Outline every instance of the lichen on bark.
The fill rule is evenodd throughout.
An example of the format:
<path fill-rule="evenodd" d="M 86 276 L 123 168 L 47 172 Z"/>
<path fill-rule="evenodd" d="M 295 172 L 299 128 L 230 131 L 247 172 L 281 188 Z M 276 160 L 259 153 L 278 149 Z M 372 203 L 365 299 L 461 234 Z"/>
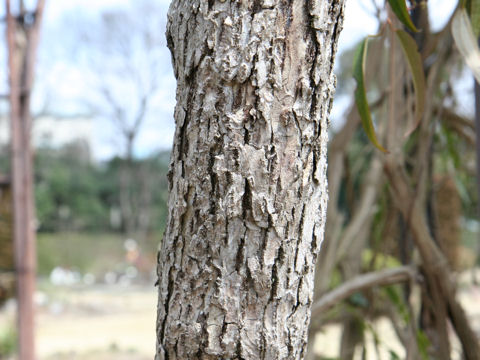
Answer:
<path fill-rule="evenodd" d="M 168 14 L 167 37 L 177 82 L 176 131 L 169 176 L 169 214 L 159 256 L 159 290 L 156 359 L 300 359 L 304 356 L 312 296 L 315 260 L 323 239 L 327 198 L 326 162 L 327 120 L 335 85 L 333 62 L 343 18 L 343 0 L 262 0 L 215 1 L 211 0 L 173 0 Z"/>

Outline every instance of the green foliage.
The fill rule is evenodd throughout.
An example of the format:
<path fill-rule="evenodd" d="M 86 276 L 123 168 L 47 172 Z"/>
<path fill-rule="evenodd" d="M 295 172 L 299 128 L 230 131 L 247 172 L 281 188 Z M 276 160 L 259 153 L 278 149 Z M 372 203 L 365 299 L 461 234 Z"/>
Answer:
<path fill-rule="evenodd" d="M 372 120 L 366 94 L 365 83 L 365 66 L 368 43 L 370 37 L 366 37 L 364 41 L 361 42 L 357 49 L 354 60 L 353 71 L 353 76 L 357 83 L 357 86 L 354 95 L 357 108 L 362 121 L 362 125 L 368 137 L 374 146 L 383 152 L 387 153 L 387 150 L 378 142 Z"/>
<path fill-rule="evenodd" d="M 375 271 L 387 268 L 393 268 L 398 267 L 402 265 L 398 259 L 393 256 L 385 254 L 377 253 L 370 249 L 365 249 L 362 253 L 362 263 L 365 269 L 369 269 L 369 271 Z"/>
<path fill-rule="evenodd" d="M 427 360 L 430 358 L 428 353 L 428 349 L 430 346 L 430 342 L 427 336 L 424 332 L 419 329 L 418 328 L 416 336 L 417 344 L 420 354 L 422 360 Z"/>
<path fill-rule="evenodd" d="M 119 158 L 115 158 L 103 164 L 93 164 L 71 145 L 60 149 L 41 148 L 37 150 L 35 162 L 35 195 L 39 232 L 69 231 L 84 231 L 107 232 L 113 230 L 110 217 L 112 210 L 120 208 L 120 173 L 125 160 Z M 143 160 L 134 160 L 131 169 L 139 178 L 146 177 L 153 184 L 148 190 L 152 199 L 150 203 L 151 230 L 158 231 L 163 229 L 167 212 L 166 202 L 167 198 L 167 184 L 166 175 L 168 171 L 168 153 L 160 153 Z M 140 196 L 141 190 L 139 181 L 133 181 L 128 190 L 134 196 Z"/>
<path fill-rule="evenodd" d="M 414 32 L 418 32 L 417 28 L 416 28 L 411 19 L 406 5 L 406 0 L 388 0 L 388 4 L 389 3 L 392 10 L 399 20 L 410 30 Z"/>
<path fill-rule="evenodd" d="M 37 254 L 38 268 L 38 273 L 43 276 L 47 276 L 55 267 L 60 266 L 68 268 L 74 268 L 82 273 L 89 272 L 99 273 L 113 269 L 124 260 L 123 238 L 119 235 L 111 234 L 85 234 L 62 232 L 56 233 L 40 233 L 38 236 Z"/>
<path fill-rule="evenodd" d="M 362 125 L 367 135 L 371 142 L 375 147 L 383 152 L 388 153 L 388 151 L 378 142 L 375 131 L 366 95 L 365 80 L 365 65 L 367 58 L 368 42 L 370 38 L 375 36 L 367 36 L 358 47 L 353 64 L 353 76 L 357 83 L 357 87 L 355 91 L 355 100 L 358 111 L 362 121 Z M 424 111 L 426 91 L 425 78 L 422 59 L 417 47 L 415 40 L 405 31 L 392 29 L 399 41 L 409 68 L 412 75 L 416 98 L 415 126 L 408 131 L 407 135 L 411 134 L 419 124 Z M 405 0 L 388 0 L 393 12 L 402 23 L 410 30 L 414 32 L 418 31 L 412 22 L 406 6 Z"/>
<path fill-rule="evenodd" d="M 102 171 L 88 162 L 63 150 L 39 149 L 37 153 L 35 168 L 35 192 L 37 211 L 37 217 L 39 221 L 39 231 L 74 230 L 96 230 L 108 226 L 109 218 L 109 203 L 101 200 L 102 183 Z"/>
<path fill-rule="evenodd" d="M 385 293 L 397 310 L 398 313 L 406 324 L 410 322 L 410 315 L 407 307 L 402 299 L 402 293 L 401 289 L 399 285 L 391 285 L 384 288 Z"/>
<path fill-rule="evenodd" d="M 393 360 L 399 360 L 401 359 L 397 353 L 390 349 L 389 351 L 390 359 Z"/>
<path fill-rule="evenodd" d="M 468 14 L 470 18 L 474 34 L 477 38 L 480 34 L 480 0 L 466 0 L 464 4 L 465 7 Z"/>
<path fill-rule="evenodd" d="M 369 304 L 369 302 L 367 298 L 360 292 L 357 292 L 353 294 L 348 298 L 348 302 L 352 305 L 358 307 L 368 308 Z"/>
<path fill-rule="evenodd" d="M 10 161 L 8 154 L 9 154 L 9 150 L 7 146 L 6 145 L 4 146 L 0 146 L 0 174 L 6 174 L 10 171 L 8 171 L 9 167 L 9 159 Z"/>
<path fill-rule="evenodd" d="M 423 62 L 415 41 L 408 33 L 402 30 L 397 30 L 395 32 L 405 56 L 410 71 L 412 75 L 416 98 L 415 125 L 409 132 L 410 134 L 419 125 L 425 108 L 425 97 L 426 93 L 425 76 L 423 68 Z"/>
<path fill-rule="evenodd" d="M 407 133 L 408 136 L 418 127 L 425 108 L 426 86 L 422 59 L 417 47 L 415 40 L 406 32 L 402 30 L 395 30 L 396 37 L 399 41 L 412 76 L 416 99 L 415 124 Z M 367 36 L 358 47 L 354 60 L 353 67 L 353 76 L 357 83 L 357 87 L 355 91 L 355 100 L 358 111 L 362 121 L 362 125 L 367 136 L 374 146 L 383 152 L 389 152 L 378 142 L 375 131 L 366 95 L 365 80 L 365 64 L 367 60 L 368 42 L 371 36 Z"/>
<path fill-rule="evenodd" d="M 48 276 L 54 268 L 58 266 L 71 269 L 78 271 L 82 274 L 89 272 L 95 275 L 100 275 L 110 271 L 117 271 L 121 272 L 127 265 L 125 261 L 125 252 L 124 243 L 125 237 L 120 234 L 110 233 L 80 233 L 59 232 L 55 233 L 39 233 L 37 241 L 37 252 L 38 274 L 42 276 Z M 155 258 L 156 251 L 160 238 L 159 233 L 154 233 L 145 239 L 138 238 L 140 252 L 148 258 L 152 263 L 152 269 Z"/>
<path fill-rule="evenodd" d="M 410 312 L 406 304 L 402 299 L 402 290 L 400 285 L 393 285 L 384 287 L 384 292 L 395 307 L 398 313 L 401 317 L 405 324 L 409 324 L 411 320 Z M 428 352 L 428 348 L 430 345 L 428 338 L 424 332 L 420 329 L 417 328 L 416 335 L 417 346 L 422 360 L 429 360 Z"/>
<path fill-rule="evenodd" d="M 10 323 L 8 327 L 0 330 L 0 359 L 6 358 L 12 355 L 16 352 L 17 346 L 17 333 L 14 325 Z"/>

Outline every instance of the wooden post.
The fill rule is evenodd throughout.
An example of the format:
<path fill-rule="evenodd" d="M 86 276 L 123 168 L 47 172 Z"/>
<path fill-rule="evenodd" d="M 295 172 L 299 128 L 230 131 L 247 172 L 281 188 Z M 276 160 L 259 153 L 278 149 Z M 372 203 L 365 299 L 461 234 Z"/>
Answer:
<path fill-rule="evenodd" d="M 34 12 L 27 13 L 24 9 L 22 0 L 20 6 L 20 15 L 13 17 L 10 6 L 10 0 L 6 0 L 8 59 L 10 92 L 11 152 L 12 194 L 14 224 L 13 228 L 14 232 L 15 265 L 17 277 L 18 328 L 19 360 L 35 360 L 34 323 L 34 309 L 33 298 L 35 286 L 36 251 L 35 224 L 33 186 L 32 154 L 30 142 L 31 119 L 30 114 L 30 102 L 33 79 L 35 58 L 38 42 L 39 28 L 44 6 L 44 0 L 38 0 L 37 6 Z"/>

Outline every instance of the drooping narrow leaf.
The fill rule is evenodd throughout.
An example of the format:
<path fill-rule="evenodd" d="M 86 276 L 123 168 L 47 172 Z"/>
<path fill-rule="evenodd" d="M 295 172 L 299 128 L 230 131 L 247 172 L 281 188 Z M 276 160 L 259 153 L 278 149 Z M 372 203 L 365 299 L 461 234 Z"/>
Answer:
<path fill-rule="evenodd" d="M 355 55 L 353 67 L 353 76 L 357 83 L 357 86 L 354 95 L 356 104 L 361 120 L 362 124 L 367 136 L 374 146 L 383 152 L 387 153 L 388 151 L 378 142 L 372 120 L 366 95 L 365 82 L 364 78 L 365 70 L 364 71 L 369 37 L 366 37 L 358 47 Z"/>
<path fill-rule="evenodd" d="M 452 21 L 452 35 L 459 51 L 463 57 L 467 65 L 472 71 L 477 81 L 480 82 L 480 50 L 469 19 L 466 10 L 459 8 Z"/>
<path fill-rule="evenodd" d="M 392 10 L 399 20 L 409 29 L 414 32 L 418 32 L 418 30 L 413 23 L 411 19 L 407 8 L 406 1 L 407 0 L 388 0 L 388 4 L 389 3 Z"/>
<path fill-rule="evenodd" d="M 424 111 L 425 103 L 425 78 L 422 60 L 415 41 L 408 33 L 402 30 L 397 30 L 395 33 L 400 42 L 403 51 L 407 61 L 409 69 L 412 75 L 415 93 L 416 102 L 415 105 L 415 120 L 413 128 L 408 131 L 406 135 L 410 135 L 419 125 Z"/>
<path fill-rule="evenodd" d="M 471 21 L 473 31 L 475 36 L 478 37 L 480 34 L 480 0 L 468 0 L 466 3 L 466 9 Z"/>

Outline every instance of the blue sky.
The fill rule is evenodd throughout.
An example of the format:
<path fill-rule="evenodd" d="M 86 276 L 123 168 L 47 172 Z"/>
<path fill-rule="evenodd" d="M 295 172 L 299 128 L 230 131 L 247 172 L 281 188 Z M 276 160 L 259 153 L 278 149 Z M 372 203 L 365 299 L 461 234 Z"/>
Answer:
<path fill-rule="evenodd" d="M 39 59 L 36 93 L 34 106 L 38 109 L 43 107 L 46 103 L 56 111 L 68 115 L 85 112 L 83 105 L 85 94 L 89 92 L 88 72 L 69 61 L 67 52 L 74 48 L 71 43 L 75 41 L 74 28 L 77 24 L 69 24 L 69 20 L 77 18 L 96 20 L 103 9 L 130 8 L 136 4 L 135 0 L 47 0 Z M 151 110 L 140 132 L 135 152 L 137 156 L 143 156 L 160 149 L 170 149 L 174 131 L 173 110 L 175 103 L 175 81 L 171 69 L 169 52 L 166 48 L 162 50 L 160 86 L 155 96 Z M 339 57 L 344 49 L 348 49 L 366 35 L 375 33 L 377 24 L 370 14 L 373 12 L 373 1 L 383 3 L 379 0 L 347 0 L 344 28 L 340 38 Z M 98 160 L 106 159 L 121 152 L 122 145 L 119 141 L 118 131 L 111 122 L 101 117 L 96 117 L 93 124 L 92 139 L 93 155 Z M 455 1 L 429 0 L 432 24 L 437 29 L 443 26 L 455 7 Z M 345 97 L 336 99 L 332 115 L 333 121 L 338 127 L 341 122 L 341 115 L 351 100 Z M 169 0 L 152 0 L 159 8 L 158 18 L 166 19 Z M 5 74 L 0 74 L 0 94 L 5 90 Z M 461 91 L 469 92 L 469 84 L 465 83 L 460 87 Z M 0 61 L 4 61 L 4 49 L 0 48 Z M 162 35 L 165 30 L 163 28 L 158 30 Z M 0 13 L 5 11 L 0 5 Z M 35 0 L 29 0 L 30 4 Z"/>
<path fill-rule="evenodd" d="M 64 53 L 74 51 L 76 38 L 75 27 L 84 25 L 79 22 L 90 21 L 94 24 L 102 10 L 121 8 L 130 8 L 135 5 L 136 1 L 118 0 L 47 0 L 39 63 L 37 107 L 41 108 L 46 102 L 48 106 L 54 108 L 54 112 L 59 112 L 63 114 L 89 112 L 88 107 L 85 109 L 86 98 L 95 93 L 90 86 L 94 81 L 93 77 L 98 75 L 90 72 L 82 65 L 82 61 L 77 59 L 72 60 L 73 55 Z M 135 152 L 137 156 L 143 156 L 159 149 L 170 149 L 174 131 L 173 110 L 175 103 L 175 81 L 171 68 L 169 51 L 164 47 L 161 54 L 161 68 L 159 72 L 159 88 L 154 97 L 148 114 L 139 134 Z M 92 138 L 93 156 L 99 160 L 107 159 L 122 152 L 124 146 L 117 127 L 104 116 L 95 116 L 93 124 Z M 157 16 L 166 19 L 166 14 L 168 7 L 168 1 L 152 1 L 157 5 L 160 12 Z M 124 92 L 126 101 L 136 95 L 127 93 L 132 90 L 125 86 Z M 48 68 L 47 77 L 40 75 L 41 68 Z M 158 30 L 163 35 L 166 29 L 162 28 Z M 118 88 L 123 87 L 120 82 Z M 75 54 L 81 56 L 85 53 Z"/>

